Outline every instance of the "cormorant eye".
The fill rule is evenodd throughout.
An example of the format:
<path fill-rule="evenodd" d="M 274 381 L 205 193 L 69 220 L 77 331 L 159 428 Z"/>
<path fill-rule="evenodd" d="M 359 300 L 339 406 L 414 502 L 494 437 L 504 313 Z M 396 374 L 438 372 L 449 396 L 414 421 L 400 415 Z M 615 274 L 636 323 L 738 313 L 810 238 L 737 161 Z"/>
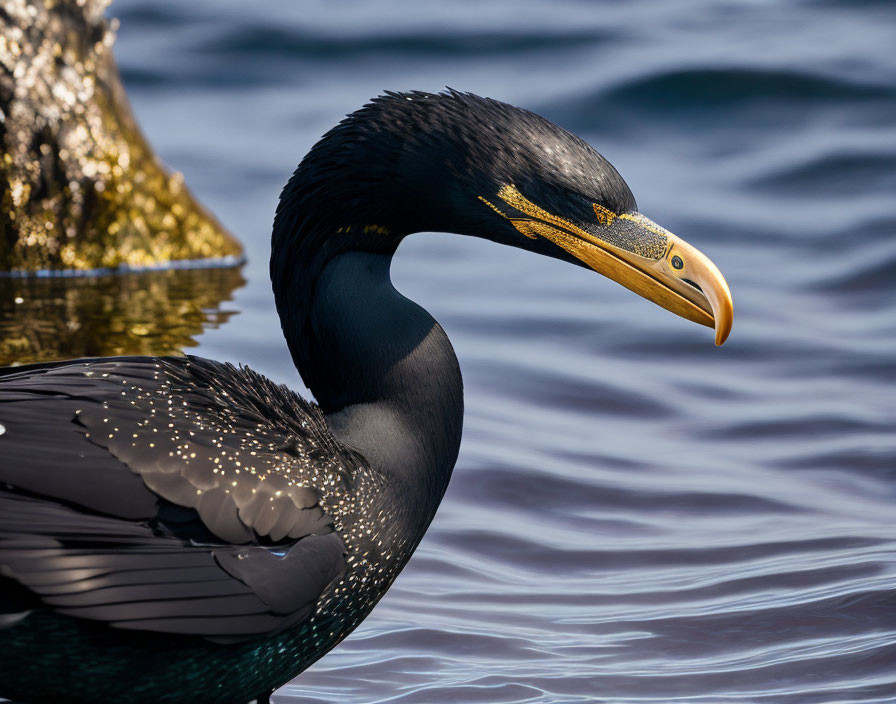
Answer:
<path fill-rule="evenodd" d="M 683 268 L 684 264 L 681 258 L 676 255 L 671 260 L 671 264 L 673 268 L 679 270 Z"/>

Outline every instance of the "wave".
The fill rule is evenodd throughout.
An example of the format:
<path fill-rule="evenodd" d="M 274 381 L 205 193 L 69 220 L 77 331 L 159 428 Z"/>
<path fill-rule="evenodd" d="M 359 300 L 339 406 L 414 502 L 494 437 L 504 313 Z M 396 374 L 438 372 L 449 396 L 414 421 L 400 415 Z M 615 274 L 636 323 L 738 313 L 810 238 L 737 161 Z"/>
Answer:
<path fill-rule="evenodd" d="M 648 109 L 675 107 L 683 109 L 694 108 L 741 108 L 752 103 L 765 103 L 778 109 L 791 105 L 808 105 L 839 102 L 845 100 L 871 100 L 892 99 L 896 94 L 896 89 L 889 85 L 866 83 L 828 75 L 781 69 L 764 70 L 754 67 L 696 67 L 639 75 L 604 92 L 602 96 L 603 101 Z"/>

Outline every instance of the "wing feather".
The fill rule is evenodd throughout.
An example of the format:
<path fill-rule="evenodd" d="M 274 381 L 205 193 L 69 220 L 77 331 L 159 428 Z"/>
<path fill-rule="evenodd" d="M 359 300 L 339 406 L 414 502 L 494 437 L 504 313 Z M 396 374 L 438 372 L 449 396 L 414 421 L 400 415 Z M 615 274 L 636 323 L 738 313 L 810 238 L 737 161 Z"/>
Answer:
<path fill-rule="evenodd" d="M 0 629 L 14 624 L 33 608 L 43 608 L 120 628 L 188 634 L 229 642 L 266 636 L 308 619 L 326 588 L 345 571 L 345 546 L 320 502 L 319 486 L 348 485 L 363 460 L 334 441 L 318 408 L 251 371 L 194 358 L 121 358 L 67 362 L 0 370 L 0 455 Z"/>
<path fill-rule="evenodd" d="M 344 545 L 336 534 L 304 537 L 286 550 L 282 558 L 263 547 L 189 544 L 171 535 L 160 535 L 148 526 L 113 517 L 85 513 L 79 509 L 0 490 L 0 575 L 32 592 L 44 607 L 66 615 L 107 623 L 114 627 L 196 635 L 229 641 L 271 635 L 308 617 L 321 594 L 345 570 Z M 3 595 L 0 579 L 0 602 Z"/>
<path fill-rule="evenodd" d="M 156 514 L 158 498 L 196 510 L 206 527 L 222 541 L 247 544 L 261 538 L 277 541 L 332 531 L 332 519 L 320 509 L 318 485 L 346 484 L 362 460 L 333 439 L 318 408 L 251 371 L 197 358 L 120 358 L 78 361 L 0 372 L 0 423 L 8 430 L 0 439 L 6 461 L 0 469 L 0 480 L 26 491 L 108 514 L 130 518 L 148 518 Z"/>

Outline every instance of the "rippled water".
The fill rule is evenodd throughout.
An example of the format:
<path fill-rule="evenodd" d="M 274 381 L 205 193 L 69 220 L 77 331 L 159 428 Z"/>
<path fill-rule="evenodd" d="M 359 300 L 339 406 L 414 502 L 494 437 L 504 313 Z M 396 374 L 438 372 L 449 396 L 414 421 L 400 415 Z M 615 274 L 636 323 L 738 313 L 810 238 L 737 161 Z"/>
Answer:
<path fill-rule="evenodd" d="M 225 307 L 239 314 L 199 337 L 198 354 L 242 362 L 294 386 L 300 385 L 281 337 L 266 274 L 270 225 L 278 191 L 304 152 L 331 124 L 381 90 L 457 88 L 493 96 L 540 112 L 586 138 L 616 165 L 632 187 L 642 211 L 708 253 L 725 273 L 735 297 L 735 327 L 725 348 L 713 348 L 711 332 L 675 317 L 593 274 L 487 243 L 448 235 L 420 234 L 403 244 L 393 268 L 397 286 L 439 318 L 455 345 L 465 377 L 467 408 L 464 443 L 451 486 L 431 530 L 396 585 L 352 637 L 275 696 L 279 704 L 406 702 L 688 702 L 807 703 L 896 702 L 896 77 L 893 46 L 896 7 L 890 2 L 638 1 L 628 3 L 465 1 L 425 6 L 417 2 L 196 2 L 171 6 L 146 0 L 127 0 L 111 8 L 122 22 L 116 51 L 137 116 L 161 155 L 247 246 L 246 284 Z"/>

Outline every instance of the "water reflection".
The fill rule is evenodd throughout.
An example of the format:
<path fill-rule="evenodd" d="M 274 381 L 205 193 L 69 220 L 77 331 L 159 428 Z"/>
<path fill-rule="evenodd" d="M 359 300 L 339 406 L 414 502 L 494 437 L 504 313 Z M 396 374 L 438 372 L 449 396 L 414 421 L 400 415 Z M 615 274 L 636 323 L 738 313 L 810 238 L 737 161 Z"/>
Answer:
<path fill-rule="evenodd" d="M 245 284 L 240 267 L 199 269 L 175 269 L 134 274 L 76 278 L 0 278 L 0 365 L 19 364 L 68 358 L 133 354 L 173 355 L 197 344 L 195 338 L 205 329 L 218 327 L 236 313 L 236 308 L 221 305 L 232 299 L 233 292 Z"/>

